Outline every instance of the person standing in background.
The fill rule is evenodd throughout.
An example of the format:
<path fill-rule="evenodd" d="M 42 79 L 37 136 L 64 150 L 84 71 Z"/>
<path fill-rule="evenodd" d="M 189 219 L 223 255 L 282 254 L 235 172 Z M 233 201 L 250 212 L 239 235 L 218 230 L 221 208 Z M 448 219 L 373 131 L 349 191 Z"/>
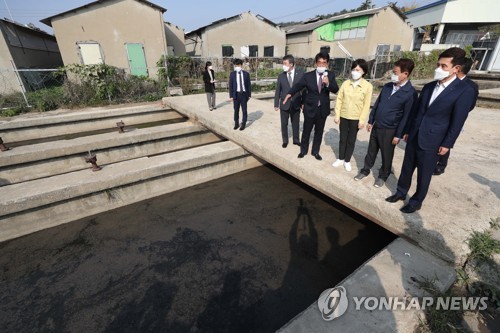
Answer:
<path fill-rule="evenodd" d="M 339 154 L 337 160 L 332 163 L 333 168 L 343 165 L 346 171 L 351 171 L 352 169 L 350 162 L 354 149 L 358 130 L 363 128 L 368 118 L 373 90 L 373 86 L 363 78 L 368 71 L 368 63 L 363 59 L 356 59 L 351 66 L 351 79 L 344 81 L 337 96 L 334 122 L 339 125 Z"/>
<path fill-rule="evenodd" d="M 474 89 L 475 93 L 475 98 L 474 102 L 470 111 L 475 108 L 475 107 L 479 93 L 479 89 L 477 84 L 472 80 L 466 76 L 470 70 L 472 66 L 473 62 L 471 58 L 466 58 L 465 63 L 461 67 L 457 74 L 457 78 L 468 84 Z M 451 150 L 450 150 L 445 154 L 440 156 L 436 167 L 434 171 L 433 175 L 440 175 L 444 173 L 447 166 Z"/>
<path fill-rule="evenodd" d="M 403 136 L 405 127 L 410 114 L 413 107 L 418 98 L 417 93 L 408 79 L 414 68 L 414 62 L 409 59 L 400 59 L 394 63 L 391 82 L 384 85 L 371 111 L 366 129 L 371 132 L 369 142 L 368 150 L 364 160 L 364 166 L 354 178 L 357 182 L 369 175 L 370 171 L 374 164 L 379 150 L 381 151 L 382 159 L 382 165 L 379 171 L 378 177 L 374 184 L 375 187 L 382 187 L 390 175 L 395 148 Z"/>
<path fill-rule="evenodd" d="M 216 82 L 212 65 L 211 61 L 207 61 L 205 66 L 205 70 L 203 73 L 203 78 L 209 109 L 211 111 L 216 108 L 215 103 L 215 84 Z"/>
<path fill-rule="evenodd" d="M 295 84 L 301 79 L 303 72 L 295 68 L 295 58 L 291 55 L 286 55 L 283 59 L 283 73 L 280 74 L 277 79 L 274 101 L 274 107 L 275 111 L 281 110 L 280 111 L 282 142 L 282 147 L 286 148 L 289 142 L 288 133 L 288 119 L 291 119 L 292 129 L 293 144 L 300 146 L 299 130 L 300 112 L 302 101 L 302 94 L 296 94 L 284 104 L 283 101 L 294 83 Z"/>
<path fill-rule="evenodd" d="M 242 70 L 243 61 L 240 59 L 234 59 L 234 71 L 230 73 L 229 82 L 229 91 L 230 99 L 233 103 L 234 111 L 234 130 L 240 129 L 241 132 L 245 129 L 247 120 L 247 105 L 248 101 L 251 97 L 251 87 L 250 76 L 247 71 Z M 240 105 L 242 110 L 242 121 L 240 127 L 239 118 L 239 113 Z"/>
<path fill-rule="evenodd" d="M 315 56 L 316 70 L 305 73 L 302 77 L 300 81 L 293 85 L 283 101 L 284 105 L 293 96 L 303 90 L 305 90 L 304 101 L 304 116 L 303 131 L 301 139 L 301 149 L 298 158 L 302 158 L 308 153 L 310 135 L 314 127 L 314 135 L 312 149 L 312 155 L 318 160 L 323 160 L 319 152 L 324 130 L 326 119 L 330 113 L 330 92 L 336 93 L 339 89 L 335 79 L 335 73 L 327 71 L 330 58 L 328 53 L 320 52 Z"/>

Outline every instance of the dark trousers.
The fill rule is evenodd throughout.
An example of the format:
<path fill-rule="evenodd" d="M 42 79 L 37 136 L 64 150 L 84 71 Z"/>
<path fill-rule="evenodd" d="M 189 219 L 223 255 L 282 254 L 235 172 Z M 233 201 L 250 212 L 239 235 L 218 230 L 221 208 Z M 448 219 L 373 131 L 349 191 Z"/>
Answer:
<path fill-rule="evenodd" d="M 296 109 L 291 106 L 289 110 L 280 110 L 281 126 L 281 130 L 283 143 L 288 144 L 289 141 L 288 136 L 288 119 L 292 120 L 291 121 L 292 127 L 292 131 L 293 143 L 300 143 L 299 132 L 300 108 Z"/>
<path fill-rule="evenodd" d="M 377 177 L 386 181 L 390 174 L 391 170 L 394 153 L 395 145 L 391 144 L 397 129 L 386 129 L 373 127 L 370 136 L 368 150 L 364 162 L 364 166 L 360 172 L 366 175 L 368 175 L 375 162 L 379 150 L 381 151 L 382 161 L 382 165 L 379 171 L 379 176 Z"/>
<path fill-rule="evenodd" d="M 438 171 L 444 172 L 445 168 L 446 170 L 447 165 L 451 150 L 447 150 L 449 151 L 444 155 L 440 155 L 438 160 L 437 165 L 435 169 Z"/>
<path fill-rule="evenodd" d="M 320 149 L 320 145 L 321 145 L 326 118 L 321 115 L 319 106 L 314 117 L 310 117 L 304 116 L 303 130 L 302 134 L 301 143 L 301 154 L 307 154 L 309 146 L 310 135 L 313 128 L 314 128 L 314 133 L 312 149 L 312 154 L 318 154 Z"/>
<path fill-rule="evenodd" d="M 357 136 L 359 120 L 351 120 L 340 117 L 340 121 L 339 130 L 340 130 L 339 151 L 339 159 L 349 163 L 353 153 Z"/>
<path fill-rule="evenodd" d="M 415 139 L 407 143 L 405 151 L 404 159 L 400 175 L 397 186 L 397 191 L 400 195 L 405 196 L 410 188 L 412 178 L 415 168 L 417 169 L 417 188 L 415 194 L 410 198 L 409 203 L 414 206 L 418 206 L 422 204 L 427 194 L 435 167 L 439 157 L 437 154 L 437 150 L 423 150 L 418 147 L 418 134 Z"/>
<path fill-rule="evenodd" d="M 246 125 L 247 119 L 247 108 L 248 96 L 246 92 L 237 92 L 236 95 L 236 99 L 235 97 L 233 101 L 234 111 L 234 118 L 235 126 L 239 126 L 239 111 L 241 105 L 241 107 L 243 116 L 242 119 L 242 125 Z"/>

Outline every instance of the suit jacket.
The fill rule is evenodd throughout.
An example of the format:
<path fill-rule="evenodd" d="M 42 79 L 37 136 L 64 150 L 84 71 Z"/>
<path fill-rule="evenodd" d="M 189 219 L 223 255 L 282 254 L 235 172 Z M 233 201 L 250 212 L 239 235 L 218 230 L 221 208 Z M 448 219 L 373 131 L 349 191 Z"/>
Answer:
<path fill-rule="evenodd" d="M 327 72 L 329 83 L 328 87 L 322 84 L 321 91 L 318 90 L 316 69 L 304 74 L 297 84 L 294 84 L 288 93 L 293 96 L 301 90 L 305 89 L 305 94 L 303 97 L 304 111 L 304 116 L 311 118 L 315 117 L 318 109 L 318 102 L 320 102 L 320 113 L 325 119 L 330 113 L 330 101 L 329 94 L 330 92 L 334 93 L 338 92 L 339 88 L 336 82 L 334 73 L 330 71 Z"/>
<path fill-rule="evenodd" d="M 423 150 L 434 150 L 437 152 L 440 146 L 448 148 L 453 148 L 455 142 L 458 137 L 470 111 L 475 101 L 475 93 L 473 88 L 468 84 L 462 81 L 457 78 L 447 86 L 433 102 L 429 107 L 429 102 L 437 82 L 435 81 L 426 84 L 423 88 L 413 111 L 412 120 L 407 128 L 409 136 L 408 142 L 415 140 L 419 147 Z"/>
<path fill-rule="evenodd" d="M 208 70 L 203 72 L 203 79 L 205 86 L 205 92 L 211 92 L 211 93 L 215 92 L 215 84 L 210 82 L 211 81 L 210 76 Z M 210 70 L 213 80 L 215 80 L 214 71 L 215 70 Z"/>
<path fill-rule="evenodd" d="M 406 84 L 393 94 L 392 93 L 394 84 L 392 82 L 385 84 L 374 105 L 370 114 L 368 123 L 378 128 L 396 129 L 395 137 L 402 138 L 404 133 L 404 130 L 414 105 L 418 99 L 417 93 L 409 80 Z"/>
<path fill-rule="evenodd" d="M 277 79 L 275 94 L 274 99 L 274 107 L 277 108 L 279 107 L 282 110 L 289 110 L 291 105 L 295 109 L 299 109 L 302 103 L 302 93 L 296 94 L 283 105 L 283 101 L 291 88 L 288 81 L 288 72 L 282 72 Z M 295 68 L 292 85 L 297 84 L 300 80 L 304 73 L 304 72 L 299 70 Z"/>
<path fill-rule="evenodd" d="M 466 76 L 462 81 L 468 84 L 474 89 L 475 93 L 475 97 L 473 105 L 471 109 L 471 111 L 475 108 L 477 100 L 479 93 L 479 88 L 477 84 L 472 80 Z"/>
<path fill-rule="evenodd" d="M 229 92 L 230 98 L 236 99 L 237 87 L 237 72 L 233 70 L 230 74 L 229 79 Z M 247 95 L 248 98 L 252 97 L 251 96 L 251 84 L 250 77 L 249 73 L 243 70 L 241 70 L 241 72 L 243 76 L 243 81 Z"/>

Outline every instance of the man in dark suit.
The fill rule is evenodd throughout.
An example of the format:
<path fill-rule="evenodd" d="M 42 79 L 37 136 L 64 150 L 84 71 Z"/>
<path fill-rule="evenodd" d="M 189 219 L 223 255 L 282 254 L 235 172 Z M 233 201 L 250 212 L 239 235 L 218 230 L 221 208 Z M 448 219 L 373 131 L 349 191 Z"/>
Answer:
<path fill-rule="evenodd" d="M 292 128 L 293 144 L 300 145 L 299 132 L 300 110 L 302 102 L 302 98 L 301 94 L 297 94 L 285 103 L 283 102 L 291 87 L 299 81 L 304 73 L 300 70 L 295 68 L 295 58 L 291 55 L 286 55 L 283 59 L 283 72 L 278 76 L 276 86 L 274 101 L 274 107 L 275 111 L 280 110 L 282 141 L 282 147 L 286 148 L 289 142 L 288 135 L 288 120 L 290 117 Z"/>
<path fill-rule="evenodd" d="M 404 159 L 397 187 L 397 192 L 385 200 L 392 203 L 406 199 L 407 192 L 410 188 L 413 172 L 417 168 L 417 188 L 415 193 L 401 210 L 404 213 L 413 213 L 420 208 L 427 194 L 434 169 L 440 155 L 446 154 L 453 146 L 466 120 L 474 101 L 475 92 L 469 85 L 458 79 L 456 75 L 465 57 L 465 51 L 459 48 L 451 48 L 440 53 L 434 76 L 436 81 L 426 84 L 423 88 L 415 107 L 404 137 L 407 142 Z"/>
<path fill-rule="evenodd" d="M 284 104 L 294 95 L 305 89 L 305 95 L 303 99 L 304 107 L 303 111 L 304 115 L 303 131 L 301 141 L 301 149 L 298 158 L 302 158 L 308 153 L 310 133 L 314 127 L 314 135 L 312 149 L 312 155 L 318 160 L 323 160 L 319 152 L 322 140 L 324 128 L 327 116 L 330 114 L 330 103 L 329 92 L 335 93 L 338 92 L 339 88 L 336 82 L 334 73 L 327 71 L 330 57 L 327 53 L 320 52 L 315 56 L 316 70 L 305 73 L 302 77 L 300 81 L 293 85 L 283 102 Z"/>
<path fill-rule="evenodd" d="M 234 71 L 230 73 L 229 82 L 229 91 L 230 99 L 233 103 L 234 109 L 234 130 L 239 128 L 242 132 L 245 129 L 247 120 L 247 103 L 251 96 L 251 87 L 250 76 L 248 72 L 242 70 L 243 61 L 240 59 L 234 59 Z M 241 127 L 239 121 L 239 111 L 241 105 L 241 107 L 243 116 L 242 117 Z"/>
<path fill-rule="evenodd" d="M 475 93 L 475 97 L 474 102 L 470 111 L 475 108 L 476 103 L 479 93 L 479 89 L 477 84 L 472 80 L 466 76 L 471 69 L 473 62 L 471 58 L 467 58 L 457 74 L 457 78 L 468 84 L 474 89 Z M 450 151 L 444 155 L 440 156 L 436 167 L 434 171 L 433 175 L 440 175 L 444 173 L 447 166 L 449 157 L 450 155 Z"/>

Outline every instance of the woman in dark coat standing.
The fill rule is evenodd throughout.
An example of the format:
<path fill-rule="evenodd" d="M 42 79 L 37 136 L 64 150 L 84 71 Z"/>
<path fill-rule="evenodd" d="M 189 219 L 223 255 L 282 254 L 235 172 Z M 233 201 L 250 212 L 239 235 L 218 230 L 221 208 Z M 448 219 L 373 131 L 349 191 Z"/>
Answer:
<path fill-rule="evenodd" d="M 205 70 L 203 74 L 203 80 L 205 84 L 205 92 L 206 92 L 209 109 L 211 111 L 216 108 L 215 103 L 215 85 L 216 79 L 215 81 L 214 71 L 212 68 L 212 63 L 209 61 L 206 62 Z"/>

